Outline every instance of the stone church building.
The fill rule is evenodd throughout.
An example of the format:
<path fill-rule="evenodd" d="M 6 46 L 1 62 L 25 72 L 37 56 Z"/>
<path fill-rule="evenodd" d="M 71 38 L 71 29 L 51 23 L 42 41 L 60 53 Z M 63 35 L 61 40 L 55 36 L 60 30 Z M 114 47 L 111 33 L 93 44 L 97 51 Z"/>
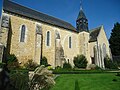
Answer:
<path fill-rule="evenodd" d="M 91 64 L 95 64 L 102 68 L 104 68 L 104 58 L 106 55 L 111 56 L 110 53 L 109 45 L 107 37 L 103 26 L 100 26 L 91 30 L 88 29 L 88 20 L 85 15 L 82 8 L 80 9 L 76 22 L 76 27 L 73 26 L 69 23 L 65 21 L 59 19 L 42 13 L 31 9 L 13 2 L 8 0 L 4 0 L 2 11 L 1 21 L 0 40 L 0 58 L 1 60 L 5 59 L 2 57 L 6 57 L 7 53 L 11 54 L 15 54 L 15 55 L 18 59 L 19 63 L 23 64 L 27 62 L 27 61 L 31 59 L 35 62 L 39 64 L 42 57 L 45 56 L 47 59 L 49 64 L 53 66 L 54 67 L 58 66 L 62 66 L 65 61 L 69 62 L 72 66 L 74 66 L 73 61 L 74 56 L 81 55 L 81 54 L 85 55 L 88 61 L 88 66 Z"/>

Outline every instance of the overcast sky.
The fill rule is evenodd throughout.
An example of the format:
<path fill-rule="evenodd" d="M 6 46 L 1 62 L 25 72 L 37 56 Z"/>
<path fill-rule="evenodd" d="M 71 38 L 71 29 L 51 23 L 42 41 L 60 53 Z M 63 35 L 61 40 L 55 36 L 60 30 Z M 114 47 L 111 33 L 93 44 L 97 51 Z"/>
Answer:
<path fill-rule="evenodd" d="M 107 35 L 108 39 L 110 36 L 111 30 L 113 27 L 114 23 L 119 22 L 120 22 L 120 0 L 83 0 L 83 9 L 86 16 L 88 20 L 89 28 L 90 29 L 96 28 L 97 27 L 101 25 L 104 25 L 105 31 Z M 38 11 L 55 17 L 61 19 L 70 23 L 75 27 L 76 27 L 76 19 L 78 15 L 80 8 L 80 0 L 10 0 L 20 4 L 33 9 Z M 2 0 L 0 0 L 0 10 L 2 6 L 1 4 Z"/>

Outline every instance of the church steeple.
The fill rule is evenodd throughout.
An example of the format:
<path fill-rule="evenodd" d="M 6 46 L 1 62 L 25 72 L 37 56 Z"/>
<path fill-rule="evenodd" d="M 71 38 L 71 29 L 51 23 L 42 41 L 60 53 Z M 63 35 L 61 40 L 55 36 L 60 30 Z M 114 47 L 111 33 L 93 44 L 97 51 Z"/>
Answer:
<path fill-rule="evenodd" d="M 82 0 L 81 1 L 80 6 L 80 10 L 76 21 L 77 31 L 81 32 L 84 31 L 88 32 L 88 21 L 83 11 L 82 4 Z"/>

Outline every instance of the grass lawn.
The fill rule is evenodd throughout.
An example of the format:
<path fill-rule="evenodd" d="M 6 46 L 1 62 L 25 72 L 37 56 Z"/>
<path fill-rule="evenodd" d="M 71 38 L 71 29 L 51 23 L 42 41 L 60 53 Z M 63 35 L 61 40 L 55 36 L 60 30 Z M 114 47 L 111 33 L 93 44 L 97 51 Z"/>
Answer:
<path fill-rule="evenodd" d="M 55 81 L 56 81 L 55 87 L 54 85 L 52 89 L 51 87 L 51 90 L 75 90 L 75 80 L 78 80 L 80 90 L 120 90 L 120 77 L 116 76 L 115 77 L 116 73 L 106 73 L 102 74 L 62 74 L 58 77 L 57 77 Z M 115 79 L 118 81 L 113 81 L 113 79 Z"/>

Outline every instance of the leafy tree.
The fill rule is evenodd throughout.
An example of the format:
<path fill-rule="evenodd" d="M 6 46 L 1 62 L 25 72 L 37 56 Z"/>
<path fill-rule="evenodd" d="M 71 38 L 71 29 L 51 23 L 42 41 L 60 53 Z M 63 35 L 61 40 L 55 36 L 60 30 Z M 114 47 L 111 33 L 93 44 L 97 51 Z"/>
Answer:
<path fill-rule="evenodd" d="M 86 68 L 87 66 L 87 62 L 88 64 L 86 57 L 83 55 L 76 55 L 78 56 L 73 58 L 75 59 L 73 61 L 75 66 L 79 68 Z"/>
<path fill-rule="evenodd" d="M 118 23 L 115 23 L 113 28 L 112 31 L 109 41 L 112 54 L 115 56 L 116 56 L 120 55 L 120 23 L 116 22 Z"/>

